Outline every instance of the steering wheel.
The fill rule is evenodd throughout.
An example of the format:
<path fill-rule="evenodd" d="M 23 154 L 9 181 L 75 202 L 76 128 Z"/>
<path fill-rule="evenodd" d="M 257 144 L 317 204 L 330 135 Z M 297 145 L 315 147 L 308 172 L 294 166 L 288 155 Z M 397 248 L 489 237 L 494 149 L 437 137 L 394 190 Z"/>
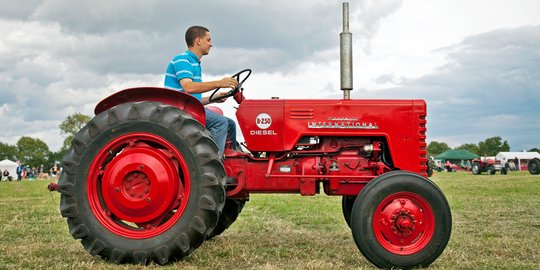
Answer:
<path fill-rule="evenodd" d="M 212 102 L 233 96 L 240 91 L 243 91 L 242 85 L 247 79 L 251 75 L 252 71 L 251 69 L 245 69 L 243 70 L 238 72 L 231 76 L 231 77 L 237 79 L 238 83 L 237 87 L 229 91 L 224 95 L 214 99 L 214 95 L 222 88 L 216 88 L 212 93 L 209 98 L 209 102 L 213 103 Z M 242 80 L 240 79 L 242 74 L 245 74 L 243 73 L 247 73 L 243 79 Z"/>

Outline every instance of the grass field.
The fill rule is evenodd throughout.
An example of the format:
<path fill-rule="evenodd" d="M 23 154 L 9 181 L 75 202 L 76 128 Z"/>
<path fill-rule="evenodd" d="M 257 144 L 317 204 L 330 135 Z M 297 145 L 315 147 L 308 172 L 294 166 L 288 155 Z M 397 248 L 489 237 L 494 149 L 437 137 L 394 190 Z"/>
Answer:
<path fill-rule="evenodd" d="M 70 236 L 65 220 L 61 217 L 58 208 L 60 194 L 46 191 L 47 181 L 23 181 L 19 182 L 0 182 L 0 269 L 373 269 L 372 265 L 364 259 L 356 247 L 341 212 L 341 198 L 322 195 L 311 197 L 302 197 L 298 195 L 253 195 L 236 222 L 220 236 L 206 242 L 185 260 L 163 266 L 153 264 L 146 266 L 114 265 L 88 255 L 80 243 Z M 438 173 L 432 178 L 441 188 L 449 200 L 453 216 L 453 232 L 448 246 L 439 259 L 432 265 L 431 269 L 540 269 L 540 175 L 533 176 L 525 172 L 511 172 L 507 175 L 481 176 L 458 172 L 454 173 Z"/>

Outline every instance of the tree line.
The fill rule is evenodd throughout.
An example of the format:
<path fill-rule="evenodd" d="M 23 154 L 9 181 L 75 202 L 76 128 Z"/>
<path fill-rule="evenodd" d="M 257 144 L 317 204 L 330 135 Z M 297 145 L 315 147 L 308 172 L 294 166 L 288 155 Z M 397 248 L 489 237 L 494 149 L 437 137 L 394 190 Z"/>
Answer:
<path fill-rule="evenodd" d="M 14 146 L 0 141 L 0 158 L 4 159 L 17 160 L 31 167 L 38 167 L 43 164 L 51 166 L 56 162 L 60 161 L 71 144 L 71 142 L 76 133 L 86 125 L 92 117 L 79 113 L 68 116 L 59 126 L 60 130 L 60 135 L 65 136 L 63 145 L 59 151 L 55 152 L 51 151 L 46 143 L 39 139 L 25 136 L 21 137 Z M 509 152 L 510 148 L 507 141 L 498 136 L 483 140 L 477 144 L 465 143 L 453 149 L 467 150 L 480 156 L 494 156 L 500 152 Z M 435 156 L 452 149 L 447 143 L 435 141 L 431 141 L 428 145 L 426 150 L 429 156 Z M 540 152 L 537 148 L 528 150 Z"/>
<path fill-rule="evenodd" d="M 494 137 L 491 137 L 479 142 L 478 144 L 466 143 L 454 148 L 454 150 L 466 150 L 474 154 L 481 156 L 494 156 L 501 152 L 510 152 L 510 147 L 507 141 L 502 139 L 499 135 Z M 429 156 L 436 156 L 448 150 L 453 150 L 446 143 L 442 142 L 433 141 L 428 144 L 426 149 Z M 540 149 L 534 148 L 528 151 L 533 151 L 540 152 Z"/>
<path fill-rule="evenodd" d="M 46 143 L 39 139 L 26 136 L 21 137 L 14 146 L 0 141 L 0 155 L 1 159 L 9 159 L 14 161 L 18 160 L 22 164 L 24 164 L 30 167 L 39 167 L 40 165 L 51 166 L 56 162 L 60 161 L 69 147 L 74 136 L 92 117 L 80 113 L 76 113 L 69 116 L 59 125 L 61 135 L 66 137 L 60 150 L 56 152 L 51 151 Z"/>

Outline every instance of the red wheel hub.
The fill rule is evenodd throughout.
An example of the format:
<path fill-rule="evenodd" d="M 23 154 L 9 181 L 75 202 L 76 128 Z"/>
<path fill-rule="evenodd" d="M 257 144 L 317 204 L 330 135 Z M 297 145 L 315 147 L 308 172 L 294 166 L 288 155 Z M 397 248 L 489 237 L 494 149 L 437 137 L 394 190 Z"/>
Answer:
<path fill-rule="evenodd" d="M 382 201 L 377 208 L 375 213 L 373 222 L 375 235 L 380 244 L 386 249 L 391 252 L 400 255 L 409 255 L 420 251 L 427 245 L 433 236 L 435 221 L 433 211 L 430 205 L 424 198 L 417 194 L 409 192 L 399 192 L 389 196 Z"/>
<path fill-rule="evenodd" d="M 180 217 L 186 205 L 189 194 L 189 176 L 186 163 L 175 147 L 166 140 L 156 135 L 143 133 L 133 133 L 121 136 L 106 145 L 98 154 L 94 160 L 90 169 L 87 182 L 88 191 L 87 195 L 91 209 L 99 222 L 109 230 L 119 235 L 135 239 L 153 237 L 163 232 L 172 226 Z"/>
<path fill-rule="evenodd" d="M 114 215 L 123 220 L 136 223 L 142 223 L 149 222 L 160 216 L 171 208 L 174 204 L 178 196 L 183 194 L 178 194 L 179 183 L 178 170 L 174 163 L 170 162 L 163 152 L 157 149 L 145 146 L 126 149 L 107 165 L 102 181 L 102 192 L 105 203 Z"/>

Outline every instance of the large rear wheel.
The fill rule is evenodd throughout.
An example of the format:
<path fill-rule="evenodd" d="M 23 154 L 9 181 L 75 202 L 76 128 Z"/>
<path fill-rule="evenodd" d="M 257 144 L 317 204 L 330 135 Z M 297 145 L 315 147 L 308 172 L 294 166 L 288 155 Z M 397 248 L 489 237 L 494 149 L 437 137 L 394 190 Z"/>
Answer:
<path fill-rule="evenodd" d="M 401 171 L 395 171 L 380 176 L 368 183 L 359 195 L 354 204 L 351 215 L 351 226 L 354 239 L 358 247 L 364 256 L 375 265 L 382 268 L 401 268 L 426 267 L 438 258 L 447 245 L 451 232 L 451 213 L 445 197 L 432 181 L 417 174 Z"/>
<path fill-rule="evenodd" d="M 64 157 L 62 164 L 64 169 L 59 182 L 61 197 L 60 207 L 63 217 L 67 218 L 70 233 L 77 239 L 81 239 L 81 243 L 91 255 L 98 255 L 109 261 L 117 263 L 131 262 L 144 264 L 153 261 L 163 265 L 171 260 L 184 257 L 200 246 L 216 225 L 225 200 L 225 172 L 219 157 L 217 147 L 204 126 L 179 109 L 153 102 L 121 104 L 97 115 L 74 138 L 71 147 Z"/>
<path fill-rule="evenodd" d="M 237 199 L 227 199 L 223 208 L 223 210 L 216 226 L 212 232 L 207 238 L 207 240 L 219 235 L 223 233 L 227 229 L 229 228 L 232 223 L 234 223 L 244 207 L 247 200 Z"/>
<path fill-rule="evenodd" d="M 351 214 L 354 203 L 356 199 L 356 196 L 343 196 L 342 199 L 342 210 L 344 218 L 346 222 L 349 227 L 351 226 L 350 222 L 351 218 Z"/>

